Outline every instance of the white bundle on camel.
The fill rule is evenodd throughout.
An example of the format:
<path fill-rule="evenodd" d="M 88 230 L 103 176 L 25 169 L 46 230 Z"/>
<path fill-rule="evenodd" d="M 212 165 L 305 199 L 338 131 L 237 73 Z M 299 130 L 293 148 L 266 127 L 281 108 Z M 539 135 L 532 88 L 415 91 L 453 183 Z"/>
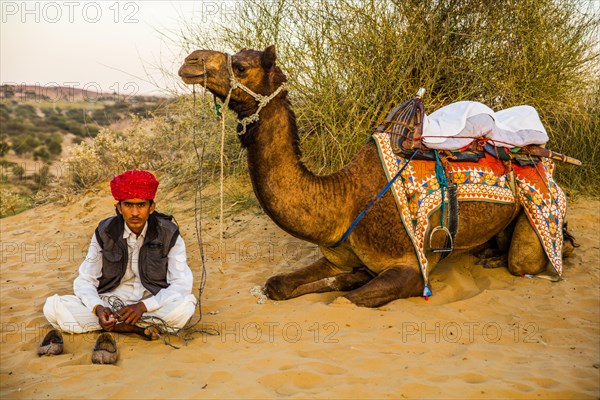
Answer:
<path fill-rule="evenodd" d="M 540 120 L 537 112 L 533 107 L 526 105 L 517 106 L 496 112 L 482 103 L 471 101 L 460 101 L 441 108 L 429 115 L 425 115 L 423 121 L 423 131 L 421 139 L 427 147 L 439 150 L 455 150 L 463 148 L 469 145 L 477 138 L 484 137 L 488 139 L 496 146 L 512 148 L 530 145 L 544 145 L 549 139 L 546 131 Z"/>

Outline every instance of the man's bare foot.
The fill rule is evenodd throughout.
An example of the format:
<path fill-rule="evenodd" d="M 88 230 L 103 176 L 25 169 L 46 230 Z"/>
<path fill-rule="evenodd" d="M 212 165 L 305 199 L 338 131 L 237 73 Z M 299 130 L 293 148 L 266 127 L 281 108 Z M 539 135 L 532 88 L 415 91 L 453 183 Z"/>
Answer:
<path fill-rule="evenodd" d="M 156 340 L 160 338 L 160 332 L 157 327 L 152 326 L 148 326 L 150 327 L 145 328 L 143 332 L 143 336 L 148 340 Z"/>

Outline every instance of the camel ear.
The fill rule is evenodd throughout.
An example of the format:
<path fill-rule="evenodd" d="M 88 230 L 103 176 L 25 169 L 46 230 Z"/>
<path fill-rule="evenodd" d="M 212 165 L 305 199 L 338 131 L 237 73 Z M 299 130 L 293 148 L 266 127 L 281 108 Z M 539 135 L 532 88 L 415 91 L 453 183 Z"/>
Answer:
<path fill-rule="evenodd" d="M 270 70 L 274 67 L 276 59 L 276 53 L 275 46 L 273 45 L 269 45 L 263 52 L 261 58 L 261 66 L 266 70 Z"/>

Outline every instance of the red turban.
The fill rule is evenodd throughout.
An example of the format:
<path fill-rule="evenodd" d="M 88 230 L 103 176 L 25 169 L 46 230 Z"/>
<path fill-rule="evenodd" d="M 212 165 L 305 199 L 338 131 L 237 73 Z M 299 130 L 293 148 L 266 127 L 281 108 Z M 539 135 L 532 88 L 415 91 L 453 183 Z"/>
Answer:
<path fill-rule="evenodd" d="M 153 200 L 155 196 L 159 182 L 158 182 L 153 174 L 147 171 L 141 170 L 129 170 L 119 175 L 114 177 L 110 184 L 112 194 L 115 200 L 120 201 L 131 199 L 138 199 Z"/>

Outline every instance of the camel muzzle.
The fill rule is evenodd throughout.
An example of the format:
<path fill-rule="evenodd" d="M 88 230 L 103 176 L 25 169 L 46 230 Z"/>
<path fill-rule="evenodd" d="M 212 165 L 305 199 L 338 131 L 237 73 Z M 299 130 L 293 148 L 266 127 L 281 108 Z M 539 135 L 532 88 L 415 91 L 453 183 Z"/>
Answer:
<path fill-rule="evenodd" d="M 196 58 L 192 59 L 188 57 L 180 68 L 178 74 L 186 84 L 190 84 L 199 83 L 206 75 L 204 64 L 201 60 Z"/>
<path fill-rule="evenodd" d="M 201 83 L 201 80 L 205 78 L 207 74 L 206 71 L 206 63 L 208 54 L 204 51 L 194 51 L 188 56 L 186 58 L 183 64 L 179 69 L 178 74 L 186 84 L 190 84 Z"/>
<path fill-rule="evenodd" d="M 206 74 L 203 73 L 201 74 L 188 73 L 182 70 L 187 66 L 182 66 L 179 71 L 178 74 L 186 84 L 204 83 L 203 82 L 203 80 Z"/>

